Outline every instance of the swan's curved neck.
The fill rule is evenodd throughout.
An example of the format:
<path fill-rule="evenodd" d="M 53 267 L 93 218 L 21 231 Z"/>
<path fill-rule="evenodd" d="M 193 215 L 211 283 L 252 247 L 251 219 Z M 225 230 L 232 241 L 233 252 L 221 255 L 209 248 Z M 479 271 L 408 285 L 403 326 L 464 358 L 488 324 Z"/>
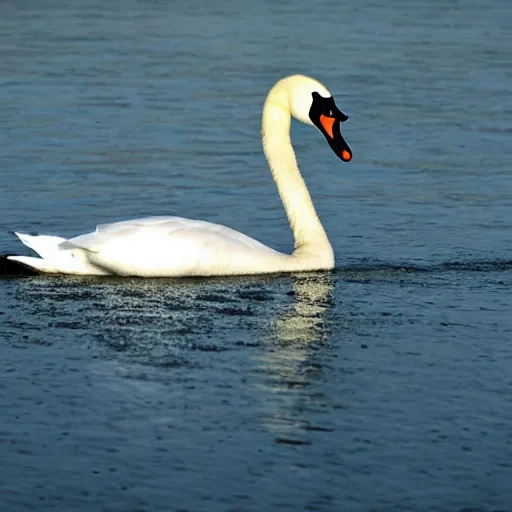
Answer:
<path fill-rule="evenodd" d="M 264 152 L 288 217 L 292 229 L 295 242 L 295 250 L 292 257 L 318 261 L 318 268 L 332 268 L 334 262 L 333 251 L 323 227 L 319 219 L 304 181 L 299 170 L 290 137 L 290 127 L 291 121 L 288 91 L 278 83 L 268 94 L 263 110 L 262 125 L 262 138 Z"/>

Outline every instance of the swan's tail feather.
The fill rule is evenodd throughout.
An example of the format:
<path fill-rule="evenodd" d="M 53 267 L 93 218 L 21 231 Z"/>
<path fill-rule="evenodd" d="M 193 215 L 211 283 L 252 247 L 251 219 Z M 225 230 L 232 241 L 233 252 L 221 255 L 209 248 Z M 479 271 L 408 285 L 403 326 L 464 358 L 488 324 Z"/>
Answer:
<path fill-rule="evenodd" d="M 2 254 L 0 257 L 0 277 L 6 275 L 31 275 L 36 271 L 16 261 L 9 260 L 10 254 Z"/>
<path fill-rule="evenodd" d="M 39 258 L 23 256 L 8 256 L 7 258 L 8 260 L 17 262 L 29 268 L 40 272 L 49 273 L 58 273 L 59 271 L 52 265 L 46 260 Z"/>
<path fill-rule="evenodd" d="M 58 236 L 40 235 L 31 235 L 15 232 L 14 234 L 28 247 L 37 253 L 41 258 L 30 257 L 26 256 L 8 256 L 8 260 L 15 261 L 30 268 L 40 272 L 85 275 L 105 275 L 109 273 L 89 262 L 85 251 L 81 249 L 75 248 L 64 247 L 62 243 L 67 240 Z"/>
<path fill-rule="evenodd" d="M 44 235 L 31 235 L 15 232 L 14 233 L 22 242 L 25 245 L 36 252 L 40 256 L 43 258 L 47 258 L 59 252 L 59 244 L 65 241 L 65 239 L 61 237 Z"/>
<path fill-rule="evenodd" d="M 41 258 L 30 257 L 26 256 L 8 256 L 8 260 L 15 261 L 36 271 L 48 273 L 57 273 L 59 271 L 56 265 L 52 263 L 52 259 L 57 257 L 59 250 L 58 245 L 66 240 L 60 237 L 43 235 L 30 235 L 18 232 L 14 232 L 24 245 L 36 252 Z"/>

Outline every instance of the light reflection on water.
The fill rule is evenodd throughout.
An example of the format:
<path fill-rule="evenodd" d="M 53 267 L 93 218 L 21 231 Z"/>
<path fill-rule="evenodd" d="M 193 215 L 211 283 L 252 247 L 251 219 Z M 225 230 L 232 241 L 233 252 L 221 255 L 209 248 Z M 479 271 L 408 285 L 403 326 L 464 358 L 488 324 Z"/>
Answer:
<path fill-rule="evenodd" d="M 278 400 L 268 400 L 269 407 L 263 414 L 264 427 L 277 438 L 279 442 L 294 444 L 307 443 L 307 430 L 313 428 L 319 430 L 323 428 L 319 425 L 311 426 L 301 413 L 305 401 L 311 401 L 311 393 L 308 389 L 317 388 L 312 381 L 321 380 L 324 369 L 322 365 L 315 361 L 315 355 L 329 344 L 328 324 L 325 319 L 333 305 L 335 284 L 331 273 L 320 273 L 307 276 L 293 276 L 292 281 L 292 302 L 271 321 L 272 326 L 265 345 L 267 350 L 257 356 L 258 369 L 265 374 L 265 380 L 261 387 L 267 393 L 280 396 Z M 316 394 L 313 399 L 318 408 L 322 399 L 321 395 Z"/>

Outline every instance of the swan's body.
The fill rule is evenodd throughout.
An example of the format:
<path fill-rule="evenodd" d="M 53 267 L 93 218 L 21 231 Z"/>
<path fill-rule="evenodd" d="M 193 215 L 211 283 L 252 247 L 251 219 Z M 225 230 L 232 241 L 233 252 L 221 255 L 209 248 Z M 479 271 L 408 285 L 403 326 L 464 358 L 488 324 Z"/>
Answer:
<path fill-rule="evenodd" d="M 132 275 L 149 277 L 154 276 L 197 276 L 263 273 L 282 270 L 299 270 L 293 263 L 291 256 L 280 253 L 241 233 L 224 226 L 203 221 L 168 216 L 144 218 L 97 226 L 96 231 L 67 240 L 59 237 L 33 236 L 16 233 L 23 243 L 37 252 L 42 258 L 15 256 L 8 257 L 42 272 L 90 275 Z"/>
<path fill-rule="evenodd" d="M 278 252 L 243 234 L 227 227 L 203 221 L 172 217 L 150 217 L 101 225 L 93 232 L 68 239 L 53 236 L 16 234 L 24 244 L 34 250 L 41 258 L 21 256 L 8 257 L 40 272 L 87 275 L 121 275 L 155 277 L 234 275 L 329 269 L 334 268 L 334 254 L 326 234 L 319 220 L 307 189 L 298 168 L 290 138 L 291 115 L 308 124 L 318 126 L 334 150 L 344 160 L 349 161 L 352 153 L 339 133 L 339 123 L 347 118 L 336 108 L 329 92 L 322 84 L 308 77 L 296 75 L 279 81 L 269 92 L 263 110 L 262 127 L 263 147 L 292 228 L 295 241 L 295 251 L 290 255 Z"/>

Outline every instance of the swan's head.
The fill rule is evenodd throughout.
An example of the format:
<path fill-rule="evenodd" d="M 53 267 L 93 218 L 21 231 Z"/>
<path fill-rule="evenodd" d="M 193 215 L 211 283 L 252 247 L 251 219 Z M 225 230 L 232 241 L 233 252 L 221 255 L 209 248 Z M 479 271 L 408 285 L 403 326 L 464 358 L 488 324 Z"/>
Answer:
<path fill-rule="evenodd" d="M 309 77 L 301 75 L 294 75 L 283 80 L 288 93 L 290 114 L 298 120 L 304 123 L 315 126 L 323 133 L 331 148 L 339 158 L 346 162 L 352 160 L 352 151 L 342 136 L 340 129 L 340 124 L 349 118 L 338 109 L 330 92 L 323 84 Z"/>

